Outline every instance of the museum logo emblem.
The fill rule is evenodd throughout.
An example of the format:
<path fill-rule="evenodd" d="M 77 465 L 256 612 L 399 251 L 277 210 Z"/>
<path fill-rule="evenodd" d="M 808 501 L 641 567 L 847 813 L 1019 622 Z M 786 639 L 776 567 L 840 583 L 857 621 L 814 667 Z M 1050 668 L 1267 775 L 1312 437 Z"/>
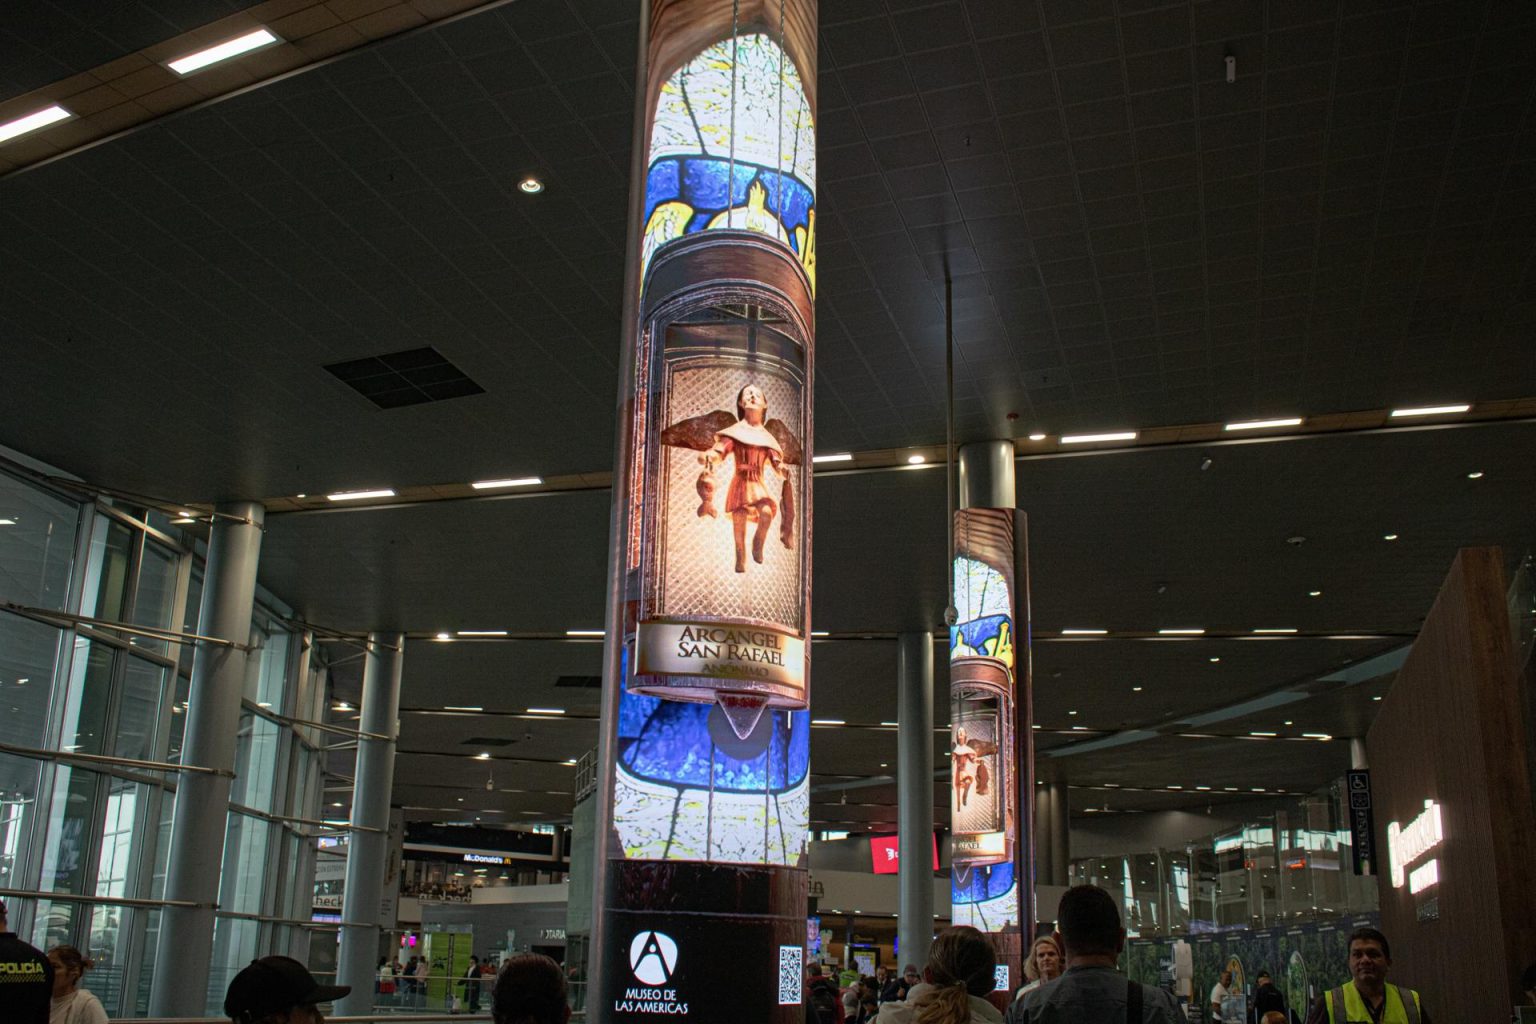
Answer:
<path fill-rule="evenodd" d="M 677 959 L 677 946 L 674 940 L 666 934 L 655 931 L 643 931 L 635 935 L 630 947 L 630 963 L 634 977 L 644 985 L 657 986 L 667 983 L 673 975 Z"/>

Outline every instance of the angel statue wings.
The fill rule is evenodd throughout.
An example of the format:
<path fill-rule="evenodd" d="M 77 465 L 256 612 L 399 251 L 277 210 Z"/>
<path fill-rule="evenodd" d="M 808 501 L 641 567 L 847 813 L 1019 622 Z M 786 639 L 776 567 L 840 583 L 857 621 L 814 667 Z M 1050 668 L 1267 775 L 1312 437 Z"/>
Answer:
<path fill-rule="evenodd" d="M 696 513 L 700 517 L 719 517 L 714 501 L 716 468 L 729 456 L 734 460 L 734 472 L 727 491 L 724 510 L 731 520 L 735 547 L 735 572 L 746 573 L 746 538 L 748 522 L 757 524 L 752 541 L 752 558 L 763 564 L 765 540 L 776 517 L 780 518 L 779 537 L 784 548 L 793 548 L 795 511 L 792 482 L 784 467 L 802 464 L 804 453 L 800 442 L 783 420 L 767 418 L 767 401 L 762 389 L 749 383 L 737 393 L 735 416 L 725 409 L 689 418 L 662 430 L 661 443 L 702 452 L 699 461 L 703 468 L 695 483 L 701 502 Z M 769 466 L 783 481 L 779 498 L 776 502 L 764 478 Z"/>

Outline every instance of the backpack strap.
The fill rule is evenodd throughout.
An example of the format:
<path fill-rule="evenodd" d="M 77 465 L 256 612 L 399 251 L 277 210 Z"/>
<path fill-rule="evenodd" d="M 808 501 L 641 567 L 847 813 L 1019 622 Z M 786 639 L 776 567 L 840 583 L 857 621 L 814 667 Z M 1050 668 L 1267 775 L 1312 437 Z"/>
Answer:
<path fill-rule="evenodd" d="M 1396 989 L 1398 995 L 1404 1006 L 1409 1024 L 1421 1024 L 1421 1014 L 1416 992 L 1401 986 L 1393 985 L 1392 988 Z"/>
<path fill-rule="evenodd" d="M 1143 995 L 1142 986 L 1133 980 L 1127 979 L 1127 989 L 1126 1018 L 1127 1024 L 1141 1024 L 1143 1017 Z"/>

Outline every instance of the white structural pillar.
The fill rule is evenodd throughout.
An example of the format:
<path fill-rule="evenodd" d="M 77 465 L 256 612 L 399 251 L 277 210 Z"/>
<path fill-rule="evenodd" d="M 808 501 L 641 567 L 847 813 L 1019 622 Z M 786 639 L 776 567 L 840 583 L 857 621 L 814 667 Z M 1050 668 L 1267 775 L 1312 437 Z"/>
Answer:
<path fill-rule="evenodd" d="M 151 1017 L 200 1017 L 222 1000 L 222 979 L 216 979 L 218 992 L 209 992 L 215 918 L 240 715 L 248 661 L 253 655 L 249 643 L 264 514 L 263 506 L 250 501 L 217 504 L 211 527 L 197 632 L 208 639 L 198 641 L 194 651 L 181 761 L 188 768 L 180 774 L 173 813 L 164 894 L 167 901 L 191 905 L 167 906 L 161 913 L 149 1008 Z"/>
<path fill-rule="evenodd" d="M 389 853 L 390 807 L 398 725 L 399 697 L 403 665 L 404 634 L 373 632 L 367 640 L 360 710 L 361 714 L 344 893 L 337 984 L 350 985 L 353 991 L 335 1003 L 337 1016 L 361 1016 L 373 1013 L 373 994 L 381 928 L 393 928 L 395 921 L 380 921 L 386 863 Z"/>
<path fill-rule="evenodd" d="M 934 931 L 934 893 L 932 859 L 932 837 L 934 833 L 934 671 L 932 634 L 915 630 L 899 634 L 897 648 L 898 730 L 898 769 L 899 901 L 897 942 L 902 963 L 925 964 Z"/>

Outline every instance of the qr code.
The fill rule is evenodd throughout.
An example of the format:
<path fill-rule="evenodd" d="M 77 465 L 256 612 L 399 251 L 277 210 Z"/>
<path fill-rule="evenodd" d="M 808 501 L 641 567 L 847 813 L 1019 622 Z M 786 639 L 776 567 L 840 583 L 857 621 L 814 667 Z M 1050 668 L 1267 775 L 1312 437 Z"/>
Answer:
<path fill-rule="evenodd" d="M 995 967 L 995 991 L 1001 991 L 1006 992 L 1011 990 L 1009 971 L 1009 966 L 1005 964 L 997 964 Z"/>
<path fill-rule="evenodd" d="M 781 945 L 779 949 L 778 976 L 778 1004 L 782 1006 L 787 1005 L 798 1005 L 802 1003 L 803 963 L 804 950 L 801 946 L 791 945 Z"/>

